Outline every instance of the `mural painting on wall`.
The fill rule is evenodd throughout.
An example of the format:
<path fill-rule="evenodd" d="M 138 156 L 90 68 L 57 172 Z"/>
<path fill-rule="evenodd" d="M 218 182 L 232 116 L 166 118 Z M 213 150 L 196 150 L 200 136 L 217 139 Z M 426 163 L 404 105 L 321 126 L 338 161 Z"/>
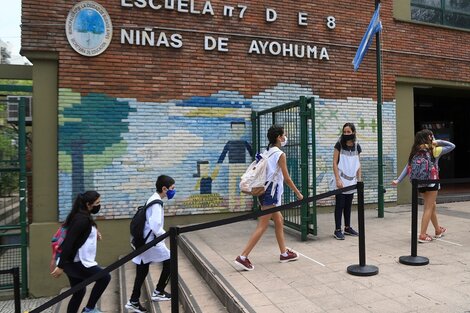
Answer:
<path fill-rule="evenodd" d="M 156 179 L 161 173 L 175 177 L 178 196 L 167 204 L 167 213 L 180 215 L 225 212 L 246 211 L 252 208 L 252 198 L 240 193 L 238 185 L 240 177 L 251 161 L 254 152 L 251 143 L 251 112 L 263 110 L 295 100 L 301 96 L 316 97 L 316 136 L 317 192 L 326 192 L 328 177 L 331 172 L 333 149 L 342 125 L 347 121 L 354 121 L 358 126 L 359 140 L 363 148 L 362 163 L 371 169 L 363 169 L 366 183 L 376 181 L 377 169 L 376 163 L 375 102 L 370 99 L 319 99 L 310 88 L 294 84 L 280 83 L 272 89 L 267 89 L 248 99 L 235 91 L 221 91 L 210 96 L 170 101 L 166 103 L 143 102 L 130 98 L 114 98 L 101 94 L 82 95 L 66 88 L 59 91 L 59 219 L 64 219 L 70 209 L 73 196 L 81 190 L 96 189 L 102 194 L 101 218 L 127 218 L 133 215 L 136 206 L 141 204 L 154 192 Z M 384 158 L 386 165 L 386 175 L 393 176 L 395 150 L 386 148 L 395 145 L 394 103 L 384 103 L 383 112 L 391 119 L 384 119 Z M 365 197 L 371 202 L 375 196 L 372 189 Z M 393 197 L 393 193 L 387 193 L 388 197 Z"/>

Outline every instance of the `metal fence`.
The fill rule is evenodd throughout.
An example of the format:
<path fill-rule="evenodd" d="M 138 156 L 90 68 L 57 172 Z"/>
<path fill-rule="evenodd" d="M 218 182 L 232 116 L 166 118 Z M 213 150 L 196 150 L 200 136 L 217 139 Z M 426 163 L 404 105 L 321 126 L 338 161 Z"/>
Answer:
<path fill-rule="evenodd" d="M 1 116 L 0 131 L 0 239 L 0 271 L 7 271 L 13 268 L 20 268 L 19 274 L 22 296 L 26 296 L 28 292 L 27 273 L 27 240 L 26 227 L 27 223 L 26 208 L 26 148 L 25 112 L 26 100 L 19 98 L 13 101 L 17 101 L 18 115 L 17 122 L 14 126 L 7 124 L 5 116 L 7 109 L 7 105 L 6 101 L 0 101 L 0 112 Z M 12 275 L 0 275 L 0 290 L 9 290 L 14 288 L 14 283 Z M 0 90 L 4 92 L 6 88 L 4 85 Z"/>
<path fill-rule="evenodd" d="M 252 120 L 253 130 L 253 146 L 256 147 L 257 151 L 261 151 L 266 148 L 268 144 L 268 140 L 266 136 L 268 129 L 274 124 L 283 126 L 288 138 L 287 144 L 283 149 L 287 157 L 287 165 L 290 176 L 296 185 L 305 197 L 315 195 L 316 191 L 314 180 L 315 174 L 315 164 L 313 163 L 315 152 L 315 138 L 313 120 L 314 122 L 314 98 L 308 99 L 301 97 L 298 101 L 294 101 L 289 103 L 266 110 L 258 112 L 253 112 Z M 287 210 L 283 212 L 285 225 L 301 232 L 301 239 L 304 241 L 309 233 L 317 235 L 316 203 L 311 203 L 304 203 L 299 210 L 295 208 L 291 210 Z M 289 203 L 297 200 L 296 196 L 289 188 L 285 188 L 282 203 Z"/>

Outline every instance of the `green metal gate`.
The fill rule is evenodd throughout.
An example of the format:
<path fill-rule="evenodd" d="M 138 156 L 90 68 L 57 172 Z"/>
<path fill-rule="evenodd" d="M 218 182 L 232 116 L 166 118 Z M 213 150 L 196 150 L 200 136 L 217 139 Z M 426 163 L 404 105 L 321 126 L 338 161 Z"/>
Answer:
<path fill-rule="evenodd" d="M 0 85 L 1 96 L 0 103 L 0 146 L 0 179 L 1 183 L 0 190 L 0 270 L 8 270 L 16 267 L 20 269 L 20 280 L 21 294 L 24 298 L 28 294 L 27 267 L 27 237 L 26 194 L 26 135 L 25 110 L 28 100 L 24 97 L 16 97 L 6 100 L 5 92 L 32 92 L 32 86 Z M 0 275 L 0 290 L 12 290 L 14 285 L 11 275 Z M 17 104 L 13 115 L 16 115 L 15 123 L 8 123 L 11 118 L 12 108 Z M 7 101 L 11 108 L 7 109 Z M 8 109 L 9 117 L 6 116 Z"/>
<path fill-rule="evenodd" d="M 300 97 L 300 99 L 292 102 L 259 112 L 252 112 L 253 138 L 253 145 L 258 151 L 262 151 L 268 144 L 267 131 L 271 125 L 275 124 L 283 126 L 288 138 L 288 143 L 283 149 L 287 156 L 287 166 L 292 179 L 296 185 L 305 197 L 311 196 L 316 194 L 316 186 L 315 182 L 316 172 L 314 158 L 315 153 L 314 112 L 314 98 L 308 99 L 304 97 Z M 317 235 L 317 223 L 316 204 L 314 203 L 304 204 L 299 208 L 283 211 L 284 221 L 285 225 L 301 232 L 301 240 L 306 240 L 308 234 Z M 288 203 L 297 200 L 294 193 L 286 187 L 283 196 L 283 203 Z"/>

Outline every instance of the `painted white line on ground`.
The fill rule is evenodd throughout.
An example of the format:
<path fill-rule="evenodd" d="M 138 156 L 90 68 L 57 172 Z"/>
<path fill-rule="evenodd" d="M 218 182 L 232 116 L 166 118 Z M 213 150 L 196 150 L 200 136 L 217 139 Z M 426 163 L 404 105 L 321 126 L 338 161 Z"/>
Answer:
<path fill-rule="evenodd" d="M 320 262 L 313 259 L 297 251 L 295 252 L 302 256 L 322 266 L 326 266 Z"/>
<path fill-rule="evenodd" d="M 445 240 L 441 238 L 436 238 L 435 240 L 444 242 L 458 246 L 462 246 L 461 247 L 464 245 L 457 243 Z"/>

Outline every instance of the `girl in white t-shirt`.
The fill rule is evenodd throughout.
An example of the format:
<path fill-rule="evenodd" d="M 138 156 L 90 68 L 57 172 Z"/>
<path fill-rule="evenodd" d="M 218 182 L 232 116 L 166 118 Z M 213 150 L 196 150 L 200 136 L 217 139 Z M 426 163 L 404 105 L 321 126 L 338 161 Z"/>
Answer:
<path fill-rule="evenodd" d="M 97 246 L 97 240 L 101 240 L 101 235 L 97 229 L 97 226 L 91 215 L 99 213 L 100 207 L 100 194 L 95 191 L 87 191 L 78 195 L 75 200 L 71 211 L 67 217 L 63 225 L 67 230 L 67 234 L 61 246 L 62 251 L 56 268 L 52 271 L 51 276 L 58 278 L 64 271 L 70 282 L 70 286 L 73 287 L 88 278 L 103 270 L 95 261 Z M 96 281 L 93 287 L 88 301 L 82 312 L 99 313 L 102 312 L 96 308 L 96 304 L 110 282 L 111 277 L 109 273 Z M 67 309 L 67 313 L 77 313 L 86 291 L 86 287 L 74 293 L 70 299 Z"/>
<path fill-rule="evenodd" d="M 339 140 L 334 147 L 333 162 L 333 168 L 336 184 L 338 189 L 354 185 L 361 180 L 361 166 L 359 156 L 361 152 L 361 147 L 356 141 L 356 129 L 353 123 L 344 123 L 342 130 L 342 134 Z M 335 195 L 335 223 L 334 238 L 341 240 L 345 239 L 344 235 L 358 236 L 358 233 L 350 226 L 351 214 L 351 210 L 354 194 L 354 190 Z M 344 234 L 341 229 L 341 221 L 343 215 L 344 217 Z"/>
<path fill-rule="evenodd" d="M 271 182 L 263 195 L 258 198 L 261 205 L 261 210 L 269 209 L 281 205 L 281 200 L 283 192 L 283 182 L 285 182 L 294 192 L 299 200 L 303 199 L 303 196 L 297 188 L 289 175 L 287 167 L 286 154 L 279 148 L 287 144 L 287 137 L 282 126 L 273 125 L 269 129 L 267 135 L 269 142 L 267 151 L 276 150 L 270 154 L 268 159 L 267 172 L 267 181 Z M 268 227 L 271 217 L 275 224 L 275 232 L 280 251 L 280 261 L 281 263 L 297 260 L 298 256 L 296 252 L 286 247 L 284 238 L 283 219 L 281 212 L 277 212 L 259 217 L 257 227 L 251 236 L 243 252 L 236 258 L 235 263 L 239 269 L 250 271 L 254 269 L 254 267 L 248 258 L 249 253 L 250 253 Z"/>

